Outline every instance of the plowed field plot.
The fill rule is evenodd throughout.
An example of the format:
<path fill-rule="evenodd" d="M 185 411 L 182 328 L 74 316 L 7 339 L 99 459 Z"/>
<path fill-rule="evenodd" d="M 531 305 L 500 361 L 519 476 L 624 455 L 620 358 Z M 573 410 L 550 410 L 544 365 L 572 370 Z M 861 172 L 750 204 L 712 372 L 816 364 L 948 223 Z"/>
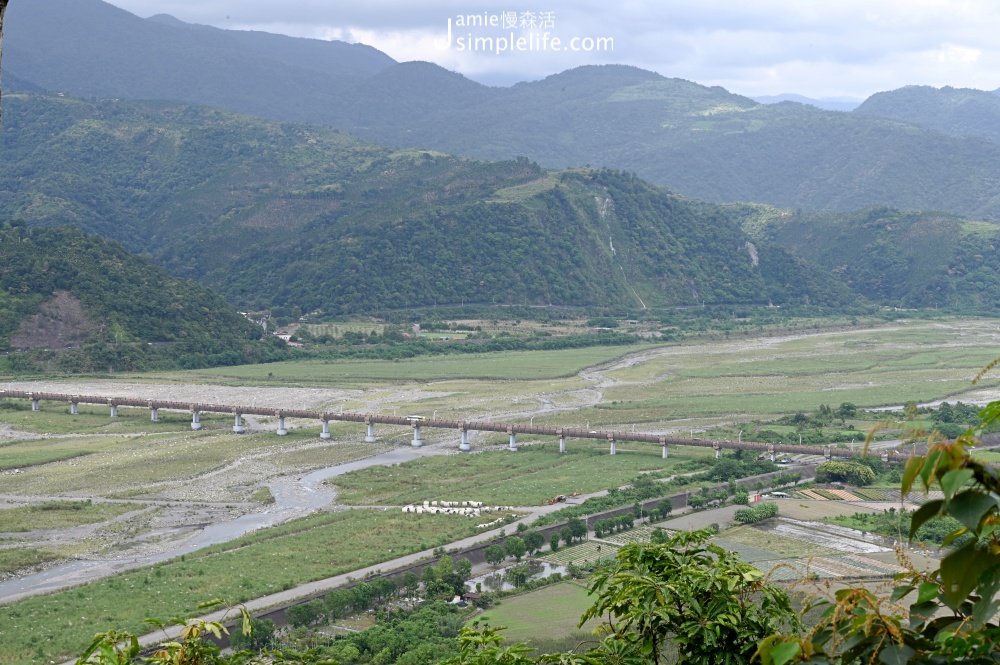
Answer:
<path fill-rule="evenodd" d="M 767 531 L 770 533 L 842 552 L 857 554 L 883 552 L 891 551 L 890 547 L 883 545 L 884 539 L 880 537 L 850 528 L 816 522 L 801 521 L 788 518 L 779 518 L 776 524 Z"/>
<path fill-rule="evenodd" d="M 855 555 L 836 555 L 825 557 L 813 557 L 801 559 L 785 559 L 755 562 L 756 566 L 762 570 L 772 581 L 789 581 L 814 576 L 821 579 L 832 579 L 844 577 L 887 577 L 903 570 L 898 566 L 892 565 Z"/>
<path fill-rule="evenodd" d="M 741 556 L 745 561 L 752 563 L 763 561 L 769 561 L 783 558 L 773 552 L 761 549 L 732 540 L 720 537 L 712 539 L 712 542 L 726 550 L 735 552 Z"/>
<path fill-rule="evenodd" d="M 653 528 L 649 526 L 643 526 L 634 529 L 604 536 L 603 540 L 619 545 L 625 545 L 631 543 L 643 543 L 650 542 Z"/>
<path fill-rule="evenodd" d="M 755 526 L 742 526 L 723 532 L 722 537 L 728 540 L 755 548 L 767 552 L 771 552 L 775 558 L 798 558 L 836 554 L 837 550 L 808 541 L 782 535 L 771 529 L 766 530 Z"/>
<path fill-rule="evenodd" d="M 797 499 L 783 500 L 778 503 L 781 516 L 801 520 L 818 521 L 824 518 L 851 515 L 858 512 L 879 512 L 890 507 L 900 508 L 898 503 L 871 504 L 865 503 L 847 503 L 839 501 L 821 501 Z"/>

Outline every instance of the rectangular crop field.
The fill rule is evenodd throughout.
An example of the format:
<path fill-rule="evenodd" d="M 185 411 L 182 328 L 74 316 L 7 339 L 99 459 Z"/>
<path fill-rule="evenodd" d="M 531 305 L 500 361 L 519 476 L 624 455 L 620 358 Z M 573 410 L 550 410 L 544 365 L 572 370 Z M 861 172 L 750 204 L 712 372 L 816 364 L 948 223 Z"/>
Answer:
<path fill-rule="evenodd" d="M 187 380 L 262 381 L 327 385 L 331 382 L 376 382 L 406 380 L 482 379 L 525 380 L 549 379 L 573 375 L 587 367 L 606 362 L 635 351 L 635 347 L 619 346 L 615 347 L 596 347 L 551 351 L 529 351 L 477 354 L 458 354 L 389 361 L 376 360 L 354 361 L 318 361 L 288 362 L 198 370 L 170 375 Z"/>
<path fill-rule="evenodd" d="M 443 455 L 429 456 L 393 467 L 372 467 L 340 476 L 330 482 L 337 486 L 339 501 L 356 505 L 403 505 L 427 500 L 482 501 L 490 505 L 535 506 L 559 494 L 588 493 L 623 485 L 643 471 L 673 468 L 684 460 L 679 454 L 663 460 L 658 446 L 650 445 L 648 452 L 608 455 L 607 444 L 593 444 L 581 441 L 567 447 L 567 452 L 561 455 L 555 442 L 522 447 L 517 451 L 490 451 L 468 455 Z"/>
<path fill-rule="evenodd" d="M 571 563 L 581 565 L 604 558 L 613 557 L 617 551 L 618 547 L 612 544 L 593 541 L 587 541 L 573 545 L 561 547 L 555 552 L 547 551 L 539 558 L 550 563 L 558 565 L 567 565 Z"/>
<path fill-rule="evenodd" d="M 520 595 L 505 599 L 498 605 L 475 617 L 476 621 L 494 626 L 506 626 L 507 630 L 502 633 L 508 642 L 530 642 L 534 638 L 552 639 L 571 635 L 580 631 L 590 632 L 599 622 L 595 619 L 578 628 L 581 615 L 596 601 L 583 586 L 569 581 L 551 585 Z"/>

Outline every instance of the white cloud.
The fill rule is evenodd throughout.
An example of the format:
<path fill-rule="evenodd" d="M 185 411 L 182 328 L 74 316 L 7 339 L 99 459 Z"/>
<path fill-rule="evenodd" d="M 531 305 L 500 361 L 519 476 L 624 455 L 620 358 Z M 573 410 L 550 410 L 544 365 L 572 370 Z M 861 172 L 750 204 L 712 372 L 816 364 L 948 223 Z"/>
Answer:
<path fill-rule="evenodd" d="M 734 0 L 622 0 L 613 4 L 601 0 L 495 1 L 491 0 L 368 0 L 361 2 L 318 0 L 157 0 L 111 0 L 115 4 L 143 16 L 159 12 L 170 13 L 185 21 L 276 31 L 291 35 L 364 42 L 382 50 L 398 60 L 429 60 L 479 80 L 500 81 L 532 80 L 581 64 L 621 62 L 751 95 L 792 92 L 819 97 L 843 95 L 866 96 L 873 92 L 909 84 L 950 85 L 991 89 L 1000 87 L 997 66 L 1000 61 L 1000 4 L 992 0 L 839 0 L 835 3 L 798 0 L 757 0 L 751 3 Z M 444 39 L 448 18 L 475 12 L 495 13 L 505 10 L 555 12 L 555 25 L 550 34 L 566 42 L 574 38 L 611 37 L 615 50 L 603 53 L 561 50 L 498 54 L 435 48 L 435 40 Z M 478 29 L 477 36 L 500 36 L 500 30 Z"/>

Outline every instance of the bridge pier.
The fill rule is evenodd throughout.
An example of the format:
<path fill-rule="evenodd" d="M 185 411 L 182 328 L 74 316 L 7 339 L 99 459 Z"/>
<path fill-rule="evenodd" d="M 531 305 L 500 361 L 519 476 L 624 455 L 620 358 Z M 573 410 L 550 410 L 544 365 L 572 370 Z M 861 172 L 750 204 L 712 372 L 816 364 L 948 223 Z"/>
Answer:
<path fill-rule="evenodd" d="M 771 463 L 776 462 L 776 454 L 773 445 L 768 445 L 768 449 L 767 449 L 770 461 L 773 462 Z"/>
<path fill-rule="evenodd" d="M 367 428 L 367 432 L 364 441 L 367 443 L 373 443 L 377 441 L 375 433 L 375 427 L 374 423 L 369 420 L 371 419 L 366 419 Z"/>
<path fill-rule="evenodd" d="M 460 431 L 461 436 L 461 440 L 459 448 L 462 452 L 467 452 L 471 450 L 471 446 L 469 440 L 468 430 L 463 426 Z"/>
<path fill-rule="evenodd" d="M 713 444 L 713 446 L 715 453 L 715 458 L 718 459 L 721 457 L 721 447 L 717 442 Z"/>
<path fill-rule="evenodd" d="M 277 435 L 282 436 L 289 434 L 285 423 L 285 418 L 283 414 L 278 414 L 278 421 L 276 433 Z"/>
<path fill-rule="evenodd" d="M 158 408 L 154 407 L 150 407 L 150 418 L 151 422 L 159 422 L 158 413 Z"/>
<path fill-rule="evenodd" d="M 419 424 L 416 422 L 412 422 L 413 432 L 413 438 L 411 442 L 411 446 L 416 447 L 421 447 L 423 444 L 421 437 L 420 428 Z"/>
<path fill-rule="evenodd" d="M 73 415 L 78 415 L 79 411 L 78 402 L 74 401 L 71 400 L 70 405 L 70 413 Z"/>
<path fill-rule="evenodd" d="M 35 412 L 41 411 L 40 410 L 40 404 L 39 400 L 35 399 L 32 399 L 32 406 L 31 410 Z"/>
<path fill-rule="evenodd" d="M 239 434 L 243 433 L 245 430 L 242 420 L 242 414 L 238 413 L 234 413 L 234 425 L 232 429 L 233 432 Z"/>
<path fill-rule="evenodd" d="M 609 436 L 610 450 L 610 455 L 616 455 L 616 441 L 613 436 Z"/>
<path fill-rule="evenodd" d="M 320 436 L 321 439 L 327 439 L 331 438 L 331 435 L 329 427 L 329 421 L 325 418 L 321 420 L 322 426 L 322 430 Z"/>
<path fill-rule="evenodd" d="M 114 404 L 110 404 L 110 417 L 113 418 L 117 418 L 119 417 L 118 410 L 118 405 Z"/>
<path fill-rule="evenodd" d="M 200 422 L 200 412 L 192 409 L 192 416 L 191 429 L 196 431 L 202 429 L 202 425 Z"/>
<path fill-rule="evenodd" d="M 516 435 L 517 434 L 510 430 L 509 437 L 509 451 L 517 451 L 517 446 Z"/>
<path fill-rule="evenodd" d="M 559 452 L 561 453 L 565 453 L 566 451 L 566 437 L 561 435 L 559 441 Z"/>
<path fill-rule="evenodd" d="M 665 437 L 660 437 L 659 442 L 662 448 L 662 459 L 668 459 L 668 449 Z"/>

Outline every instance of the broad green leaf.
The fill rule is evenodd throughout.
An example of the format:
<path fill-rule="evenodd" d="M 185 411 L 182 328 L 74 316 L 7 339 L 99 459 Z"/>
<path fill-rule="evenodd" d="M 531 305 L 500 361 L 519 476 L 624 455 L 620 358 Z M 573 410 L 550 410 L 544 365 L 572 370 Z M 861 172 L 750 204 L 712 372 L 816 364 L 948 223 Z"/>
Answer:
<path fill-rule="evenodd" d="M 973 541 L 948 555 L 942 560 L 940 569 L 943 589 L 944 602 L 952 609 L 956 611 L 969 594 L 975 589 L 983 572 L 1000 563 L 1000 559 L 996 555 L 978 549 Z"/>
<path fill-rule="evenodd" d="M 921 604 L 933 599 L 938 595 L 940 588 L 936 582 L 926 582 L 919 585 L 917 604 Z"/>
<path fill-rule="evenodd" d="M 975 490 L 969 490 L 955 495 L 948 506 L 947 514 L 956 519 L 970 530 L 975 532 L 979 527 L 982 519 L 989 511 L 997 506 L 996 500 L 988 494 Z"/>
<path fill-rule="evenodd" d="M 924 460 L 920 457 L 911 457 L 906 463 L 902 478 L 901 489 L 904 496 L 911 491 L 913 482 L 921 469 Z"/>
<path fill-rule="evenodd" d="M 784 665 L 798 655 L 801 651 L 801 644 L 796 641 L 787 641 L 772 647 L 771 654 L 773 665 Z"/>
<path fill-rule="evenodd" d="M 925 523 L 937 515 L 944 504 L 944 500 L 936 500 L 927 502 L 923 505 L 915 512 L 911 518 L 911 524 L 909 538 L 912 539 L 919 528 Z"/>
<path fill-rule="evenodd" d="M 940 482 L 946 501 L 950 501 L 952 496 L 966 483 L 973 477 L 973 470 L 964 468 L 962 469 L 954 469 L 946 473 L 941 477 Z"/>
<path fill-rule="evenodd" d="M 915 587 L 911 585 L 907 585 L 894 588 L 891 595 L 891 602 L 896 602 L 906 595 L 913 591 Z"/>
<path fill-rule="evenodd" d="M 929 488 L 931 476 L 936 474 L 937 467 L 942 457 L 942 452 L 939 450 L 931 449 L 926 457 L 926 460 L 919 474 L 924 488 Z"/>
<path fill-rule="evenodd" d="M 881 650 L 879 654 L 879 660 L 887 665 L 906 665 L 915 654 L 914 650 L 908 646 L 904 645 L 892 645 Z"/>
<path fill-rule="evenodd" d="M 969 533 L 969 528 L 963 526 L 957 529 L 946 535 L 941 545 L 946 547 L 967 533 Z"/>
<path fill-rule="evenodd" d="M 990 403 L 980 411 L 978 415 L 984 426 L 995 421 L 1000 420 L 1000 401 L 995 401 Z"/>

